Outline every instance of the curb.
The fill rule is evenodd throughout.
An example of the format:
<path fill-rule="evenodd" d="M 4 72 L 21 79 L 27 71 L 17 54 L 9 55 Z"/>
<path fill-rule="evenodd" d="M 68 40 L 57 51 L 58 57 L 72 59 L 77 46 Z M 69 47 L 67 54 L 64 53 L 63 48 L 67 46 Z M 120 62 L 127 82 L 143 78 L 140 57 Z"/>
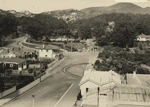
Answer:
<path fill-rule="evenodd" d="M 63 68 L 63 72 L 68 75 L 78 78 L 81 78 L 83 76 L 79 76 L 68 72 L 67 71 L 66 69 L 72 67 L 73 66 L 80 65 L 89 64 L 87 63 L 81 63 L 77 64 L 69 65 Z"/>

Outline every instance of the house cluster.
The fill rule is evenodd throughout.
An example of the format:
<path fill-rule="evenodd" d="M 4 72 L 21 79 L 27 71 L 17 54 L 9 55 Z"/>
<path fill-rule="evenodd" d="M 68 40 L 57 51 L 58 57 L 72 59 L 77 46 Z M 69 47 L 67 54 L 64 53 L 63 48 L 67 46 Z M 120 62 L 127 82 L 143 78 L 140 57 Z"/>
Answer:
<path fill-rule="evenodd" d="M 67 42 L 75 41 L 75 39 L 73 38 L 68 38 L 70 37 L 62 36 L 64 37 L 52 38 L 49 40 L 56 42 L 54 41 L 58 42 L 62 42 L 69 41 Z"/>
<path fill-rule="evenodd" d="M 39 60 L 50 59 L 55 60 L 53 59 L 57 60 L 61 59 L 63 56 L 63 55 L 62 51 L 60 51 L 56 49 L 50 49 L 47 45 L 46 47 L 43 43 L 43 47 L 39 49 Z"/>
<path fill-rule="evenodd" d="M 114 71 L 110 70 L 111 71 L 97 71 L 91 66 L 93 65 L 87 65 L 86 70 L 85 68 L 84 74 L 79 84 L 81 92 L 82 97 L 81 102 L 81 107 L 132 107 L 130 106 L 139 107 L 146 107 L 150 106 L 150 75 L 136 74 L 136 72 L 133 72 L 133 74 L 127 74 L 124 76 L 120 75 Z"/>
<path fill-rule="evenodd" d="M 24 52 L 23 55 L 22 55 L 17 52 L 6 49 L 7 50 L 2 50 L 2 52 L 0 54 L 0 66 L 1 72 L 10 71 L 14 71 L 12 72 L 18 74 L 22 74 L 26 73 L 24 74 L 31 73 L 27 71 L 30 69 L 34 69 L 39 68 L 39 69 L 43 67 L 44 64 L 44 68 L 45 66 L 45 62 L 43 61 L 50 62 L 54 60 L 58 60 L 62 58 L 63 57 L 63 53 L 61 51 L 57 50 L 53 50 L 43 45 L 43 48 L 42 48 L 37 51 L 37 50 L 33 52 Z M 37 62 L 35 63 L 29 63 L 31 62 Z M 43 64 L 41 64 L 42 62 Z"/>

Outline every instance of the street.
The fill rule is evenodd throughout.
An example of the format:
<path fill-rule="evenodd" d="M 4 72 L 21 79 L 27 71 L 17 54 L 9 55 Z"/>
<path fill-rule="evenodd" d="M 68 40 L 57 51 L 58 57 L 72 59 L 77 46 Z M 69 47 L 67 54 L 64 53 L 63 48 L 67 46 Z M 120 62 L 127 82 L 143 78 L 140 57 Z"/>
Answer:
<path fill-rule="evenodd" d="M 48 71 L 52 73 L 51 74 L 48 78 L 40 83 L 34 87 L 16 98 L 2 106 L 3 107 L 31 107 L 33 104 L 33 100 L 32 95 L 35 95 L 34 99 L 34 103 L 35 102 L 33 107 L 72 107 L 76 99 L 76 97 L 79 91 L 79 85 L 78 85 L 81 79 L 81 76 L 77 77 L 69 75 L 68 74 L 63 72 L 63 70 L 66 66 L 76 64 L 84 63 L 88 63 L 90 56 L 98 55 L 97 54 L 97 53 L 75 52 L 76 53 L 66 52 L 64 54 L 67 58 L 58 66 L 51 71 Z M 74 71 L 74 74 L 76 71 L 79 76 L 78 72 L 83 72 L 85 65 L 84 64 L 78 65 L 79 69 L 75 69 L 77 68 L 73 66 L 66 70 L 73 71 Z M 10 95 L 5 98 L 9 98 Z"/>

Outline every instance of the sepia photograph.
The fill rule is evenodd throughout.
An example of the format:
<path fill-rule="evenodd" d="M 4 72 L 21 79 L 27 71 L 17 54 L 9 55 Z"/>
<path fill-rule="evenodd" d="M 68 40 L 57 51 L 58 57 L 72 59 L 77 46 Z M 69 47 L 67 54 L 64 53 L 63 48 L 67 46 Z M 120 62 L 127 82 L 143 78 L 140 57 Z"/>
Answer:
<path fill-rule="evenodd" d="M 150 0 L 0 0 L 0 107 L 150 107 Z"/>

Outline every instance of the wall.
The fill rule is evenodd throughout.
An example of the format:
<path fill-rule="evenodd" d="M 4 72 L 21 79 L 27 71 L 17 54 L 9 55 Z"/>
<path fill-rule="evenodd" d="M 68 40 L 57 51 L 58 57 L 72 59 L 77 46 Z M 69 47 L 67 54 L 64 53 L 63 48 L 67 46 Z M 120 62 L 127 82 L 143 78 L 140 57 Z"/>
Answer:
<path fill-rule="evenodd" d="M 29 64 L 29 68 L 40 68 L 41 66 L 41 64 Z"/>
<path fill-rule="evenodd" d="M 121 82 L 120 75 L 117 73 L 113 71 L 109 71 L 110 73 L 111 79 L 120 84 L 121 84 Z"/>
<path fill-rule="evenodd" d="M 86 88 L 90 88 L 88 89 L 93 88 L 97 88 L 99 86 L 89 81 L 87 81 L 87 82 L 81 85 L 80 88 L 82 96 L 84 96 L 86 93 Z"/>
<path fill-rule="evenodd" d="M 0 98 L 1 98 L 7 95 L 11 94 L 11 93 L 16 91 L 16 87 L 16 86 L 9 89 L 4 91 L 5 92 L 0 93 Z"/>
<path fill-rule="evenodd" d="M 47 71 L 45 75 L 44 75 L 40 78 L 39 78 L 36 80 L 27 85 L 22 88 L 18 90 L 16 90 L 16 87 L 14 87 L 5 91 L 6 92 L 0 93 L 0 98 L 5 97 L 5 96 L 10 94 L 13 93 L 18 93 L 13 95 L 15 96 L 8 98 L 10 99 L 5 99 L 5 98 L 1 100 L 0 101 L 0 106 L 1 106 L 6 103 L 10 101 L 19 95 L 25 92 L 38 84 L 42 81 L 47 78 L 51 75 L 50 71 L 55 67 L 59 65 L 65 58 L 66 60 L 66 57 L 58 61 L 55 61 L 51 64 L 49 64 L 49 68 L 45 71 Z"/>
<path fill-rule="evenodd" d="M 41 81 L 42 81 L 48 77 L 50 76 L 50 72 L 49 75 L 47 72 L 45 75 L 41 76 Z"/>
<path fill-rule="evenodd" d="M 45 59 L 47 54 L 47 58 L 53 58 L 54 57 L 53 53 L 54 54 L 52 50 L 39 50 L 39 57 L 41 57 L 42 58 L 43 56 Z"/>
<path fill-rule="evenodd" d="M 18 90 L 18 93 L 21 94 L 25 92 L 39 83 L 40 83 L 40 79 L 38 77 L 38 79 L 34 81 L 29 84 Z"/>

